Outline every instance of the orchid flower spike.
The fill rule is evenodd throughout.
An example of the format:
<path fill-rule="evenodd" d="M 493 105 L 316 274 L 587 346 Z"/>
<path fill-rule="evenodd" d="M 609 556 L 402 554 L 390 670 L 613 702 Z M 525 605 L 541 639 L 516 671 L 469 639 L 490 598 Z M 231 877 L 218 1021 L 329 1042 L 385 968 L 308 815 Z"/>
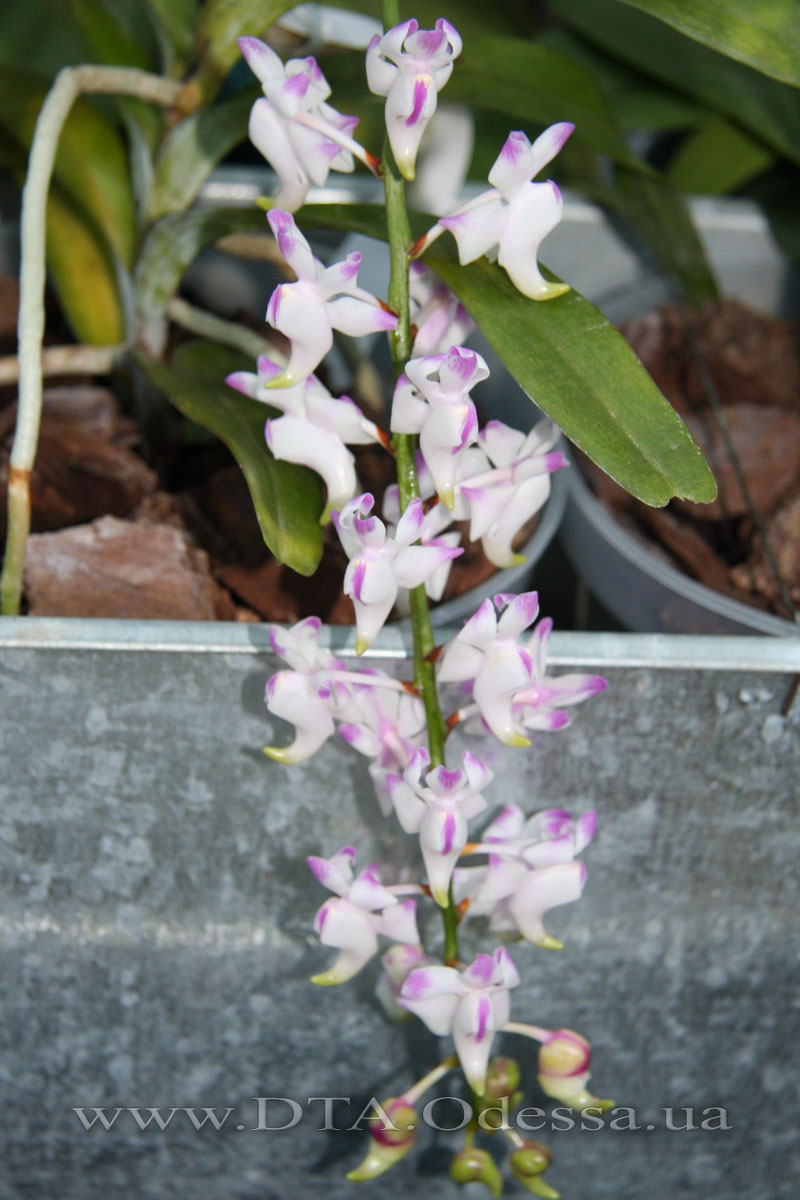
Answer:
<path fill-rule="evenodd" d="M 307 466 L 321 477 L 327 489 L 327 502 L 320 523 L 328 523 L 331 509 L 339 510 L 353 497 L 358 489 L 354 458 L 345 444 L 363 444 L 382 441 L 377 426 L 365 417 L 355 403 L 347 396 L 335 400 L 315 375 L 310 375 L 292 387 L 276 389 L 270 383 L 282 374 L 283 368 L 263 355 L 258 359 L 257 374 L 238 370 L 225 379 L 230 386 L 254 399 L 280 409 L 284 416 L 266 421 L 265 434 L 267 445 L 275 458 Z"/>
<path fill-rule="evenodd" d="M 412 971 L 403 986 L 398 1003 L 417 1015 L 435 1035 L 442 1036 L 452 1034 L 461 1065 L 469 1085 L 481 1096 L 485 1090 L 487 1067 L 494 1033 L 508 1022 L 510 1009 L 509 990 L 519 983 L 519 975 L 507 951 L 500 946 L 492 955 L 479 954 L 471 965 L 462 971 L 446 966 L 425 967 Z"/>
<path fill-rule="evenodd" d="M 350 846 L 346 846 L 329 859 L 313 856 L 307 859 L 308 865 L 317 880 L 336 895 L 321 906 L 314 919 L 314 928 L 323 944 L 339 950 L 339 956 L 328 970 L 313 977 L 311 982 L 324 986 L 338 985 L 352 978 L 378 952 L 378 936 L 384 936 L 394 941 L 419 947 L 420 940 L 416 924 L 416 904 L 414 900 L 402 900 L 382 885 L 376 865 L 371 865 L 354 878 L 355 850 Z"/>
<path fill-rule="evenodd" d="M 390 426 L 392 432 L 409 434 L 418 433 L 421 452 L 432 477 L 438 494 L 446 506 L 452 510 L 455 502 L 454 490 L 460 455 L 478 438 L 478 422 L 474 404 L 469 395 L 470 390 L 490 375 L 485 362 L 480 355 L 464 347 L 452 346 L 446 354 L 409 360 L 395 387 Z"/>
<path fill-rule="evenodd" d="M 449 772 L 443 765 L 426 773 L 423 783 L 422 774 L 431 763 L 427 751 L 420 747 L 415 752 L 403 776 L 387 775 L 387 786 L 400 823 L 406 833 L 419 833 L 421 850 L 433 899 L 443 908 L 448 906 L 450 881 L 457 861 L 467 841 L 468 821 L 488 807 L 480 791 L 492 780 L 493 774 L 467 750 L 462 754 L 462 769 Z"/>
<path fill-rule="evenodd" d="M 269 324 L 287 337 L 291 344 L 289 362 L 282 373 L 262 382 L 270 389 L 293 387 L 313 372 L 333 345 L 333 329 L 354 337 L 378 331 L 390 331 L 396 329 L 397 317 L 382 306 L 379 300 L 355 284 L 362 256 L 354 251 L 344 261 L 325 267 L 313 256 L 310 247 L 289 213 L 278 209 L 268 212 L 267 218 L 282 255 L 297 276 L 297 282 L 280 284 L 270 296 L 266 318 Z"/>
<path fill-rule="evenodd" d="M 499 740 L 510 746 L 523 747 L 531 745 L 513 711 L 513 698 L 533 678 L 534 662 L 529 651 L 517 643 L 517 637 L 536 620 L 539 609 L 537 592 L 529 592 L 518 595 L 500 594 L 494 597 L 494 604 L 488 597 L 452 641 L 447 644 L 437 666 L 439 681 L 444 682 L 459 682 L 474 681 L 473 698 L 486 724 Z M 498 620 L 496 610 L 502 614 Z"/>
<path fill-rule="evenodd" d="M 570 122 L 562 122 L 549 127 L 531 144 L 524 132 L 516 131 L 510 134 L 489 174 L 490 189 L 439 221 L 414 248 L 415 255 L 422 254 L 443 231 L 449 230 L 456 239 L 460 263 L 467 264 L 486 254 L 491 258 L 495 256 L 515 286 L 524 296 L 540 301 L 552 299 L 570 290 L 567 284 L 546 281 L 538 268 L 537 256 L 540 244 L 561 219 L 563 203 L 560 191 L 555 182 L 533 183 L 533 178 L 559 151 L 575 128 Z"/>
<path fill-rule="evenodd" d="M 378 518 L 370 515 L 374 502 L 373 496 L 366 492 L 347 503 L 339 514 L 333 513 L 333 521 L 344 549 L 350 560 L 344 579 L 344 593 L 351 597 L 355 608 L 357 629 L 356 652 L 360 655 L 366 651 L 389 616 L 400 587 L 412 588 L 421 584 L 445 561 L 461 554 L 462 549 L 434 543 L 425 546 L 412 544 L 419 538 L 423 522 L 423 509 L 421 500 L 412 501 L 401 517 L 394 537 L 387 536 L 386 527 Z"/>
<path fill-rule="evenodd" d="M 591 1048 L 588 1041 L 581 1035 L 572 1030 L 562 1029 L 551 1033 L 540 1049 L 538 1063 L 540 1084 L 547 1095 L 576 1109 L 596 1108 L 603 1112 L 613 1107 L 613 1101 L 599 1099 L 588 1092 L 586 1085 L 590 1077 Z"/>
<path fill-rule="evenodd" d="M 367 50 L 366 67 L 368 86 L 374 94 L 386 97 L 385 116 L 388 136 L 394 157 L 401 174 L 408 180 L 414 180 L 416 157 L 422 135 L 437 107 L 437 95 L 447 82 L 452 72 L 454 59 L 461 53 L 462 41 L 454 26 L 440 17 L 434 30 L 420 30 L 416 19 L 411 19 L 371 39 Z"/>
<path fill-rule="evenodd" d="M 310 185 L 325 186 L 330 169 L 346 172 L 354 171 L 354 154 L 374 171 L 374 158 L 351 137 L 359 118 L 342 115 L 325 102 L 330 94 L 330 88 L 314 57 L 290 60 L 285 64 L 269 46 L 254 37 L 238 38 L 239 49 L 262 85 L 264 96 L 256 101 L 251 111 L 249 126 L 249 138 L 278 174 L 280 187 L 274 199 L 274 206 L 295 212 L 303 204 Z"/>
<path fill-rule="evenodd" d="M 409 272 L 410 320 L 416 331 L 412 351 L 412 358 L 427 357 L 444 354 L 453 346 L 460 346 L 475 328 L 475 323 L 470 314 L 445 284 L 439 280 L 423 263 L 417 261 L 410 263 Z"/>

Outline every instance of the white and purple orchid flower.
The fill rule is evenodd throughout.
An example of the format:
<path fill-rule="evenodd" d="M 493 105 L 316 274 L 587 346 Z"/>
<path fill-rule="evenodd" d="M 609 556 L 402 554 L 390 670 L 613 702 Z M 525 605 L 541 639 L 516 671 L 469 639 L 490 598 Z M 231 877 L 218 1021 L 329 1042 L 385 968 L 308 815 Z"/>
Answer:
<path fill-rule="evenodd" d="M 438 222 L 414 248 L 415 254 L 421 254 L 447 229 L 456 239 L 460 263 L 467 264 L 486 254 L 504 268 L 515 287 L 525 296 L 538 301 L 553 299 L 569 290 L 566 284 L 547 281 L 541 274 L 537 259 L 540 244 L 561 219 L 563 202 L 559 188 L 553 181 L 533 183 L 533 179 L 560 150 L 575 127 L 567 121 L 549 126 L 532 145 L 523 131 L 511 132 L 488 176 L 491 188 Z"/>
<path fill-rule="evenodd" d="M 527 648 L 533 666 L 529 682 L 513 697 L 512 704 L 514 717 L 519 726 L 527 730 L 555 731 L 570 725 L 571 717 L 564 710 L 603 692 L 607 687 L 607 682 L 603 677 L 584 673 L 570 673 L 555 677 L 547 675 L 547 651 L 553 628 L 552 618 L 545 618 L 537 623 L 527 643 Z"/>
<path fill-rule="evenodd" d="M 386 780 L 388 774 L 405 770 L 426 729 L 424 705 L 421 699 L 404 691 L 397 691 L 374 685 L 369 681 L 382 673 L 365 669 L 359 673 L 364 677 L 364 685 L 354 684 L 351 695 L 358 712 L 358 719 L 340 726 L 339 734 L 353 748 L 370 759 L 369 771 L 382 813 L 387 817 L 392 811 L 392 804 Z"/>
<path fill-rule="evenodd" d="M 488 853 L 488 866 L 462 869 L 457 874 L 456 882 L 459 898 L 469 898 L 469 916 L 487 916 L 491 932 L 519 936 L 544 949 L 563 949 L 562 943 L 545 932 L 542 918 L 549 909 L 577 900 L 582 892 L 586 877 L 585 864 L 573 860 L 593 839 L 596 827 L 596 813 L 588 812 L 575 819 L 565 810 L 549 809 L 527 818 L 517 806 L 509 804 L 485 830 L 481 842 L 470 846 L 470 853 Z"/>
<path fill-rule="evenodd" d="M 462 49 L 462 38 L 449 22 L 440 18 L 433 30 L 420 30 L 417 20 L 411 19 L 371 39 L 366 54 L 367 85 L 374 94 L 386 97 L 385 118 L 389 141 L 399 170 L 407 180 L 414 180 L 416 157 L 422 135 L 437 106 L 437 96 L 451 75 L 454 61 Z"/>
<path fill-rule="evenodd" d="M 311 375 L 291 387 L 276 389 L 270 383 L 282 374 L 284 368 L 263 355 L 258 359 L 257 374 L 238 370 L 226 378 L 228 385 L 258 401 L 274 406 L 285 414 L 281 417 L 265 421 L 265 435 L 267 444 L 275 458 L 307 466 L 321 477 L 327 489 L 327 501 L 320 523 L 327 523 L 331 509 L 339 510 L 354 496 L 358 488 L 354 457 L 347 449 L 347 444 L 364 444 L 382 441 L 377 426 L 365 417 L 356 404 L 346 395 L 335 400 L 316 376 Z"/>
<path fill-rule="evenodd" d="M 468 751 L 463 752 L 461 770 L 450 771 L 441 765 L 423 775 L 430 763 L 428 752 L 420 746 L 415 752 L 403 776 L 388 774 L 386 782 L 400 824 L 407 833 L 417 833 L 432 896 L 441 907 L 448 906 L 450 881 L 457 861 L 467 841 L 469 820 L 486 809 L 487 805 L 481 791 L 493 777 L 492 772 Z"/>
<path fill-rule="evenodd" d="M 403 986 L 398 1003 L 417 1015 L 435 1035 L 442 1036 L 452 1034 L 461 1065 L 469 1085 L 480 1095 L 484 1094 L 487 1067 L 494 1034 L 508 1023 L 510 1007 L 509 990 L 519 984 L 519 975 L 513 962 L 505 949 L 500 947 L 491 955 L 479 954 L 471 965 L 462 971 L 446 966 L 424 967 L 411 972 Z"/>
<path fill-rule="evenodd" d="M 392 1020 L 398 1022 L 406 1020 L 411 1016 L 409 1010 L 399 1005 L 399 1000 L 404 983 L 412 970 L 429 965 L 435 965 L 437 961 L 425 953 L 422 946 L 398 943 L 391 946 L 381 955 L 382 972 L 376 985 L 376 995 L 386 1014 Z"/>
<path fill-rule="evenodd" d="M 480 539 L 486 556 L 499 569 L 524 563 L 525 557 L 514 552 L 513 540 L 525 524 L 542 508 L 550 493 L 550 473 L 569 465 L 563 453 L 553 449 L 560 435 L 558 428 L 550 420 L 541 420 L 526 435 L 498 421 L 489 421 L 479 434 L 479 443 L 495 469 L 460 481 L 460 494 L 468 503 L 471 522 L 470 539 L 475 541 Z"/>
<path fill-rule="evenodd" d="M 425 546 L 412 544 L 419 538 L 424 518 L 421 500 L 411 501 L 398 523 L 394 537 L 389 537 L 382 521 L 370 514 L 374 504 L 373 495 L 366 493 L 347 503 L 340 513 L 332 513 L 333 521 L 343 547 L 350 560 L 344 579 L 344 591 L 353 601 L 356 617 L 356 651 L 359 655 L 364 653 L 384 624 L 395 602 L 399 588 L 412 588 L 420 585 L 445 561 L 461 554 L 461 549 L 433 542 Z"/>
<path fill-rule="evenodd" d="M 330 88 L 314 57 L 292 59 L 284 64 L 279 57 L 268 45 L 254 37 L 243 37 L 237 40 L 239 47 L 250 68 L 262 84 L 264 97 L 257 100 L 252 108 L 249 123 L 249 138 L 278 174 L 280 187 L 274 199 L 275 206 L 293 212 L 302 206 L 311 183 L 324 187 L 330 170 L 353 172 L 355 155 L 374 170 L 374 159 L 352 137 L 359 118 L 342 115 L 325 102 L 330 94 Z"/>
<path fill-rule="evenodd" d="M 289 669 L 279 671 L 268 680 L 266 691 L 266 707 L 270 713 L 295 725 L 295 739 L 286 747 L 264 747 L 264 753 L 277 762 L 296 765 L 309 759 L 334 732 L 337 720 L 347 728 L 363 719 L 365 707 L 364 693 L 368 689 L 390 692 L 408 699 L 403 683 L 379 671 L 359 673 L 349 672 L 343 663 L 317 642 L 322 622 L 316 617 L 309 617 L 286 629 L 273 625 L 269 627 L 270 644 L 275 654 L 286 662 Z"/>
<path fill-rule="evenodd" d="M 410 263 L 409 272 L 410 321 L 416 329 L 412 350 L 412 357 L 417 358 L 445 354 L 450 347 L 461 345 L 475 328 L 475 323 L 470 314 L 448 287 L 433 274 L 423 263 L 417 261 Z"/>
<path fill-rule="evenodd" d="M 555 678 L 546 675 L 547 648 L 553 622 L 546 618 L 537 625 L 526 644 L 518 644 L 517 637 L 536 621 L 539 611 L 538 594 L 531 592 L 518 595 L 498 594 L 493 601 L 487 599 L 451 642 L 446 645 L 438 666 L 438 676 L 441 682 L 473 683 L 473 703 L 459 711 L 459 719 L 464 720 L 480 713 L 482 724 L 507 745 L 521 747 L 531 745 L 526 730 L 554 731 L 569 725 L 570 717 L 563 709 L 601 692 L 608 685 L 602 677 L 575 673 Z M 498 620 L 495 609 L 502 614 Z"/>
<path fill-rule="evenodd" d="M 531 681 L 534 666 L 530 651 L 517 643 L 517 637 L 535 621 L 539 610 L 537 593 L 530 592 L 518 595 L 498 594 L 493 601 L 487 598 L 452 641 L 447 644 L 436 668 L 440 682 L 473 682 L 473 699 L 485 723 L 499 740 L 510 746 L 523 747 L 531 744 L 513 713 L 513 697 Z"/>
<path fill-rule="evenodd" d="M 401 900 L 397 894 L 408 888 L 386 888 L 381 883 L 376 864 L 372 864 L 354 877 L 355 850 L 350 846 L 345 846 L 329 859 L 313 856 L 307 859 L 308 866 L 317 880 L 336 895 L 320 907 L 314 919 L 314 928 L 322 943 L 339 951 L 338 957 L 329 969 L 313 977 L 311 982 L 325 986 L 340 984 L 353 977 L 377 952 L 379 935 L 396 942 L 420 948 L 420 940 L 416 924 L 416 903 L 413 899 Z"/>
<path fill-rule="evenodd" d="M 469 395 L 470 389 L 490 375 L 486 363 L 480 355 L 464 347 L 453 346 L 444 354 L 409 360 L 405 366 L 405 373 L 399 377 L 394 392 L 390 427 L 393 433 L 419 434 L 420 448 L 440 498 L 450 510 L 455 502 L 455 484 L 459 458 L 478 437 L 478 422 L 474 404 Z"/>
<path fill-rule="evenodd" d="M 307 241 L 288 212 L 276 209 L 266 215 L 282 255 L 297 277 L 297 282 L 280 284 L 272 293 L 267 310 L 267 322 L 290 340 L 289 360 L 282 373 L 265 382 L 269 389 L 293 387 L 313 372 L 333 345 L 333 329 L 353 337 L 396 329 L 397 317 L 385 308 L 377 298 L 355 284 L 362 256 L 357 252 L 350 253 L 344 261 L 325 267 L 314 257 Z"/>
<path fill-rule="evenodd" d="M 449 529 L 455 519 L 465 519 L 467 513 L 459 511 L 457 478 L 454 509 L 450 510 L 439 501 L 425 511 L 420 534 L 421 545 L 435 544 L 456 547 L 461 544 L 461 532 Z M 445 560 L 425 581 L 426 597 L 436 602 L 441 600 L 446 588 L 453 560 Z M 389 531 L 393 532 L 400 519 L 399 487 L 392 483 L 384 493 L 382 511 Z M 422 455 L 418 452 L 416 456 L 416 468 L 421 498 L 424 502 L 437 494 L 432 479 Z M 465 457 L 476 453 L 488 468 L 488 462 L 477 447 L 471 447 L 460 459 L 459 471 L 465 469 Z M 402 607 L 403 599 L 402 595 L 398 599 L 398 608 Z"/>

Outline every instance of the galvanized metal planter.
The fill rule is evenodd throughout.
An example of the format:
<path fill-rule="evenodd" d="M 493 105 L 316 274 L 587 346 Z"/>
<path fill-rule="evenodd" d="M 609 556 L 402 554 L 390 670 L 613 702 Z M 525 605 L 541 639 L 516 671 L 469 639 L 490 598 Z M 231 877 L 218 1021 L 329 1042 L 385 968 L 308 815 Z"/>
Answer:
<path fill-rule="evenodd" d="M 352 1196 L 344 1175 L 363 1150 L 363 1135 L 346 1132 L 372 1095 L 391 1096 L 437 1054 L 433 1041 L 418 1024 L 388 1026 L 376 1004 L 369 970 L 350 986 L 319 992 L 306 980 L 329 956 L 308 932 L 320 895 L 302 862 L 307 853 L 353 841 L 382 862 L 413 844 L 379 817 L 363 761 L 336 738 L 305 766 L 286 770 L 263 759 L 260 747 L 281 738 L 262 706 L 264 682 L 275 667 L 262 627 L 20 619 L 0 621 L 4 700 L 2 723 L 3 1022 L 2 1196 L 83 1199 L 126 1194 L 149 1200 Z M 552 639 L 555 664 L 603 670 L 610 691 L 581 710 L 570 730 L 542 738 L 531 753 L 490 749 L 500 802 L 599 809 L 601 830 L 587 857 L 589 880 L 583 902 L 550 914 L 553 930 L 567 942 L 562 955 L 522 947 L 514 1015 L 580 1029 L 593 1042 L 595 1090 L 634 1110 L 640 1129 L 537 1131 L 556 1154 L 551 1180 L 564 1196 L 638 1200 L 642 1195 L 739 1200 L 743 1185 L 781 1200 L 794 1198 L 799 1161 L 794 1125 L 791 1048 L 798 1037 L 797 828 L 798 724 L 786 707 L 800 663 L 800 644 L 793 640 L 561 634 Z M 412 1157 L 371 1188 L 375 1197 L 464 1195 L 441 1174 L 455 1139 L 426 1131 Z M 704 1109 L 725 1108 L 730 1129 L 670 1131 L 666 1107 L 680 1126 L 689 1107 L 698 1126 Z M 401 636 L 391 630 L 378 643 L 375 657 L 406 672 Z M 138 1128 L 131 1108 L 178 1109 L 164 1131 Z M 110 1130 L 84 1128 L 74 1109 L 121 1108 Z M 231 1111 L 220 1130 L 194 1128 L 185 1109 Z M 312 1096 L 351 1097 L 333 1108 L 340 1131 L 320 1132 L 323 1105 Z M 268 1131 L 295 1118 L 295 1108 L 256 1097 L 286 1097 L 299 1105 L 301 1119 L 291 1130 Z M 351 653 L 347 634 L 331 632 L 341 653 Z M 530 1084 L 535 1060 L 522 1054 Z"/>

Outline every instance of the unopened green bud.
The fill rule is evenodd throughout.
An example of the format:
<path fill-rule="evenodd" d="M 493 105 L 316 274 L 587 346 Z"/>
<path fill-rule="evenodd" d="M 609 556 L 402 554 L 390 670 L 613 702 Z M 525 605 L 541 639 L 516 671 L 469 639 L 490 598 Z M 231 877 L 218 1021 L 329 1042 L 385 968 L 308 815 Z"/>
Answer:
<path fill-rule="evenodd" d="M 403 1097 L 386 1100 L 376 1111 L 376 1122 L 370 1129 L 371 1143 L 363 1162 L 346 1176 L 348 1180 L 354 1182 L 364 1182 L 377 1178 L 406 1156 L 415 1143 L 418 1118 L 416 1111 Z"/>
<path fill-rule="evenodd" d="M 501 1056 L 492 1059 L 488 1065 L 484 1097 L 488 1100 L 496 1100 L 505 1097 L 511 1097 L 519 1087 L 521 1075 L 518 1063 L 510 1057 Z"/>
<path fill-rule="evenodd" d="M 473 1147 L 463 1149 L 453 1160 L 450 1167 L 450 1175 L 455 1182 L 463 1184 L 474 1182 L 483 1183 L 488 1189 L 492 1197 L 497 1198 L 501 1196 L 503 1188 L 502 1177 L 495 1161 L 487 1151 Z"/>
<path fill-rule="evenodd" d="M 509 1160 L 509 1166 L 512 1176 L 530 1192 L 547 1200 L 558 1200 L 559 1193 L 548 1185 L 541 1177 L 552 1161 L 552 1153 L 541 1143 L 529 1141 L 525 1143 L 513 1152 Z"/>

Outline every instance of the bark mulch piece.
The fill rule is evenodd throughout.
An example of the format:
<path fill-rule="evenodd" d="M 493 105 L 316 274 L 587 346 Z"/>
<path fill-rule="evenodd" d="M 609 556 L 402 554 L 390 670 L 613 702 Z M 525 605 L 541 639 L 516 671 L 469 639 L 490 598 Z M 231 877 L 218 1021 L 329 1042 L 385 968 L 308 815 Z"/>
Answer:
<path fill-rule="evenodd" d="M 228 594 L 213 580 L 207 555 L 192 544 L 186 532 L 169 525 L 135 523 L 107 516 L 89 524 L 30 536 L 25 561 L 24 582 L 30 615 L 144 619 L 235 620 L 236 612 Z"/>
<path fill-rule="evenodd" d="M 146 496 L 155 492 L 158 484 L 157 476 L 131 447 L 137 437 L 134 425 L 121 416 L 112 392 L 86 384 L 45 390 L 40 438 L 31 483 L 32 529 L 39 532 L 83 524 L 103 515 L 127 517 Z M 4 526 L 9 456 L 15 412 L 13 408 L 3 412 L 3 443 L 0 452 L 0 521 Z"/>
<path fill-rule="evenodd" d="M 796 605 L 800 599 L 800 359 L 797 329 L 788 322 L 756 313 L 737 301 L 725 300 L 692 315 L 672 305 L 629 321 L 622 330 L 640 359 L 686 422 L 708 461 L 719 486 L 719 497 L 708 506 L 675 500 L 664 510 L 652 510 L 634 500 L 590 463 L 583 468 L 599 497 L 628 530 L 632 528 L 660 556 L 666 551 L 674 562 L 706 586 L 785 617 L 789 616 L 752 513 L 764 523 L 782 582 Z M 747 496 L 743 490 L 697 359 L 711 380 L 737 463 L 744 476 Z"/>

